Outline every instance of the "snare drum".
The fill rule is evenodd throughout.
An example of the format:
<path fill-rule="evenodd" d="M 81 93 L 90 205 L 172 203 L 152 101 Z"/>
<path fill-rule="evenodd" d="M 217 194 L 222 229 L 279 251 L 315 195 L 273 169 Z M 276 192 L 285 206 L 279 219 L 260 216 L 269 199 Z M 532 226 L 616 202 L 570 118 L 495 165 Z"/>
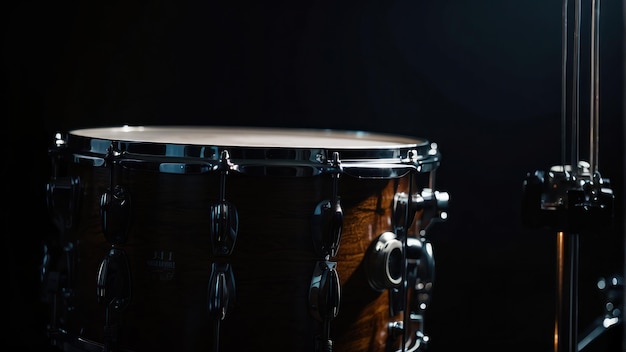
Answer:
<path fill-rule="evenodd" d="M 42 270 L 44 292 L 52 310 L 49 333 L 52 343 L 67 351 L 235 351 L 265 348 L 277 351 L 385 351 L 414 348 L 420 343 L 421 322 L 418 318 L 432 284 L 433 263 L 431 245 L 418 233 L 437 216 L 427 218 L 425 210 L 444 212 L 446 193 L 433 191 L 432 176 L 441 159 L 435 144 L 424 139 L 351 131 L 195 126 L 125 127 L 80 129 L 58 136 L 50 154 L 54 172 L 47 187 L 49 209 L 60 235 L 48 245 Z"/>

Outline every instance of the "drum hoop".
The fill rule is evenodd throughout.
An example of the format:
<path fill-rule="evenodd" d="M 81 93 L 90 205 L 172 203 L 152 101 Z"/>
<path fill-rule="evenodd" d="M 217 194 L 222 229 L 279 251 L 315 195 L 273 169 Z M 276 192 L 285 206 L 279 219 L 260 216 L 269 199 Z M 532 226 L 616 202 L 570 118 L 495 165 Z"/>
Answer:
<path fill-rule="evenodd" d="M 434 170 L 440 164 L 440 155 L 438 149 L 433 149 L 429 141 L 418 139 L 406 139 L 401 143 L 373 148 L 361 147 L 276 147 L 170 143 L 170 142 L 149 142 L 137 140 L 120 140 L 91 137 L 83 132 L 88 130 L 74 130 L 67 135 L 66 140 L 62 145 L 66 152 L 72 155 L 74 162 L 97 167 L 109 165 L 111 148 L 115 148 L 117 155 L 114 160 L 125 167 L 156 171 L 165 173 L 190 174 L 213 172 L 219 168 L 222 151 L 228 151 L 233 171 L 244 174 L 265 176 L 282 173 L 275 170 L 293 170 L 283 173 L 292 176 L 313 176 L 330 172 L 338 172 L 337 168 L 331 165 L 334 153 L 339 153 L 341 172 L 358 177 L 375 178 L 400 177 L 411 171 L 426 172 Z M 339 131 L 350 136 L 350 131 Z"/>

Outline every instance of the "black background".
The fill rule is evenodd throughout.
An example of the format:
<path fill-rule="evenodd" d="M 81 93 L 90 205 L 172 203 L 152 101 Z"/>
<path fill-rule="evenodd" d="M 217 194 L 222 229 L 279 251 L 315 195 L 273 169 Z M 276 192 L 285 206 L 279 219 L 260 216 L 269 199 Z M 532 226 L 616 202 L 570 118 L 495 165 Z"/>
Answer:
<path fill-rule="evenodd" d="M 11 350 L 46 349 L 46 307 L 39 300 L 37 285 L 42 241 L 55 232 L 45 209 L 45 185 L 51 175 L 47 152 L 55 133 L 81 127 L 186 124 L 324 128 L 372 131 L 417 136 L 438 143 L 444 159 L 437 173 L 437 188 L 451 193 L 449 220 L 436 226 L 428 236 L 435 250 L 436 268 L 435 288 L 425 327 L 431 338 L 430 351 L 435 352 L 474 348 L 510 351 L 551 351 L 555 308 L 556 234 L 550 229 L 525 229 L 521 224 L 522 181 L 527 173 L 561 163 L 561 3 L 554 1 L 362 1 L 248 4 L 161 1 L 60 2 L 26 1 L 3 5 L 2 71 L 5 84 L 3 144 L 4 210 L 3 276 L 5 337 L 1 343 Z M 616 201 L 615 228 L 581 235 L 579 329 L 583 332 L 603 311 L 603 299 L 594 285 L 598 278 L 623 273 L 624 182 L 623 55 L 623 4 L 616 0 L 602 2 L 600 29 L 600 172 L 611 181 Z M 589 3 L 583 4 L 581 78 L 581 125 L 589 125 Z M 606 333 L 586 349 L 596 351 L 621 350 L 621 326 Z M 580 159 L 589 160 L 589 137 L 582 131 Z"/>

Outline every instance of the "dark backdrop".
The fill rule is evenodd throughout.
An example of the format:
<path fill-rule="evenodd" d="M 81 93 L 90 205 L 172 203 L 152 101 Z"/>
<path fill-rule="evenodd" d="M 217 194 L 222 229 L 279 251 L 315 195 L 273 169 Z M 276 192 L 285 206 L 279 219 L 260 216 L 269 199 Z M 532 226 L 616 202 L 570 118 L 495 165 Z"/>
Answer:
<path fill-rule="evenodd" d="M 22 2 L 3 5 L 2 71 L 4 80 L 4 198 L 4 320 L 8 324 L 2 344 L 13 350 L 48 347 L 45 336 L 46 308 L 39 300 L 37 285 L 42 240 L 55 231 L 45 209 L 44 189 L 51 172 L 47 153 L 55 132 L 84 127 L 130 125 L 181 124 L 300 127 L 359 130 L 418 136 L 438 143 L 444 157 L 437 173 L 437 189 L 450 192 L 449 220 L 434 227 L 429 237 L 435 252 L 437 278 L 425 326 L 432 352 L 466 349 L 551 351 L 555 302 L 556 233 L 549 229 L 526 229 L 521 224 L 522 182 L 527 172 L 543 170 L 561 162 L 561 3 L 541 1 L 412 1 L 398 0 L 252 4 L 240 5 L 193 1 Z M 602 3 L 600 73 L 600 172 L 610 180 L 616 197 L 616 227 L 581 237 L 579 329 L 583 332 L 603 311 L 604 300 L 594 285 L 598 278 L 623 273 L 624 122 L 622 112 L 623 90 L 623 14 L 621 1 L 607 0 Z M 581 70 L 581 122 L 588 124 L 589 8 L 584 4 Z M 621 326 L 606 333 L 587 348 L 596 351 L 621 350 Z M 581 135 L 581 158 L 588 161 L 588 136 Z"/>

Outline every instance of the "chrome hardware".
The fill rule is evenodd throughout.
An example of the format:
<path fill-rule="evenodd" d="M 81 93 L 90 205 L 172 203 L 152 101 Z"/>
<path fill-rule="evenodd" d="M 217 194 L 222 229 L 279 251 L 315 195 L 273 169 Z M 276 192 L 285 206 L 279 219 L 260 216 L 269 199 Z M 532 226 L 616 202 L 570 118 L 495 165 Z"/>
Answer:
<path fill-rule="evenodd" d="M 210 228 L 212 243 L 212 250 L 214 255 L 230 255 L 234 248 L 238 230 L 238 213 L 234 205 L 229 202 L 223 200 L 211 206 L 210 211 Z"/>
<path fill-rule="evenodd" d="M 104 340 L 104 347 L 103 351 L 113 351 L 117 350 L 118 334 L 120 326 L 117 321 L 121 320 L 117 314 L 124 310 L 128 305 L 132 299 L 131 286 L 131 274 L 127 256 L 123 249 L 111 248 L 99 266 L 97 277 L 97 295 L 98 303 L 103 306 L 105 310 Z"/>
<path fill-rule="evenodd" d="M 100 197 L 100 209 L 101 229 L 104 236 L 111 247 L 100 264 L 97 275 L 97 302 L 104 307 L 105 313 L 104 338 L 104 351 L 110 351 L 117 350 L 118 336 L 120 327 L 119 322 L 121 318 L 118 314 L 124 310 L 130 303 L 132 296 L 131 270 L 126 252 L 116 246 L 125 244 L 128 240 L 131 223 L 131 196 L 127 188 L 117 183 L 122 167 L 119 159 L 124 153 L 115 147 L 115 142 L 110 142 L 104 162 L 104 166 L 110 166 L 109 186 Z"/>
<path fill-rule="evenodd" d="M 432 142 L 427 145 L 421 146 L 420 150 L 414 149 L 410 149 L 406 151 L 406 157 L 400 161 L 405 164 L 409 164 L 413 165 L 415 170 L 419 173 L 426 173 L 434 171 L 438 167 L 440 163 L 441 155 L 436 142 Z"/>
<path fill-rule="evenodd" d="M 407 274 L 408 300 L 408 310 L 401 305 L 404 301 L 400 285 L 392 287 L 381 287 L 390 289 L 390 309 L 391 315 L 396 315 L 405 310 L 405 317 L 403 321 L 396 321 L 388 323 L 388 346 L 393 346 L 396 339 L 402 336 L 403 342 L 401 352 L 419 351 L 428 341 L 428 337 L 424 333 L 423 327 L 424 319 L 424 313 L 430 302 L 430 294 L 433 286 L 434 276 L 434 259 L 432 249 L 432 245 L 423 238 L 407 237 L 406 257 L 407 265 Z M 395 234 L 388 232 L 380 236 L 379 242 L 392 243 L 396 242 L 401 245 L 400 241 L 395 238 Z M 378 271 L 379 276 L 383 271 L 380 266 L 376 268 L 370 268 L 369 273 Z M 400 271 L 404 262 L 400 261 L 396 265 L 395 271 Z"/>
<path fill-rule="evenodd" d="M 220 349 L 221 325 L 221 321 L 225 319 L 229 310 L 234 306 L 235 296 L 236 298 L 234 275 L 230 264 L 226 263 L 212 263 L 208 287 L 208 299 L 207 304 L 209 317 L 211 321 L 213 335 L 212 352 L 218 352 Z"/>
<path fill-rule="evenodd" d="M 211 321 L 213 343 L 212 352 L 218 352 L 220 349 L 221 325 L 221 321 L 227 317 L 229 310 L 233 308 L 236 298 L 236 294 L 234 274 L 230 263 L 221 263 L 213 262 L 211 265 L 207 296 L 208 296 L 207 304 L 208 314 Z"/>
<path fill-rule="evenodd" d="M 576 183 L 577 187 L 569 190 L 567 194 L 567 207 L 569 210 L 567 219 L 569 230 L 578 231 L 588 231 L 594 229 L 605 229 L 612 226 L 614 214 L 614 196 L 613 191 L 610 187 L 610 180 L 602 178 L 598 170 L 592 173 L 590 168 L 590 164 L 583 161 L 579 161 L 579 176 Z"/>
<path fill-rule="evenodd" d="M 427 342 L 429 341 L 429 337 L 425 335 L 421 330 L 417 330 L 413 332 L 413 336 L 411 336 L 400 350 L 396 350 L 396 352 L 414 352 L 419 351 L 426 346 Z M 388 323 L 388 331 L 389 347 L 393 346 L 393 341 L 399 337 L 404 335 L 404 321 L 396 321 Z M 391 348 L 387 348 L 387 351 L 391 351 Z"/>
<path fill-rule="evenodd" d="M 75 279 L 77 267 L 77 259 L 74 243 L 68 240 L 68 232 L 76 230 L 80 214 L 80 200 L 82 184 L 80 177 L 69 176 L 65 174 L 65 163 L 68 155 L 65 141 L 59 132 L 55 136 L 54 148 L 49 149 L 52 166 L 53 175 L 46 186 L 46 199 L 49 215 L 58 232 L 59 238 L 54 240 L 48 238 L 43 245 L 43 255 L 40 267 L 41 301 L 50 304 L 50 322 L 47 327 L 48 334 L 54 339 L 58 336 L 64 336 L 66 332 L 65 322 L 75 309 L 74 303 L 75 289 Z"/>
<path fill-rule="evenodd" d="M 42 286 L 41 297 L 43 302 L 54 302 L 59 294 L 64 301 L 66 311 L 72 311 L 74 308 L 72 300 L 74 296 L 74 283 L 77 265 L 76 252 L 72 242 L 67 242 L 60 253 L 51 253 L 49 246 L 43 245 L 43 256 L 42 263 L 40 267 L 40 278 Z M 65 260 L 58 262 L 57 267 L 51 267 L 51 263 L 56 260 L 55 255 L 58 255 Z"/>
<path fill-rule="evenodd" d="M 336 270 L 336 262 L 324 261 L 318 261 L 314 269 L 309 291 L 309 306 L 312 316 L 317 320 L 321 322 L 321 333 L 315 337 L 315 350 L 321 352 L 332 352 L 333 341 L 330 336 L 330 322 L 337 316 L 339 309 L 341 294 L 340 292 L 341 288 Z"/>
<path fill-rule="evenodd" d="M 424 211 L 420 217 L 420 234 L 424 235 L 429 227 L 438 222 L 446 220 L 448 216 L 447 211 L 450 198 L 448 192 L 434 191 L 430 188 L 425 188 L 419 193 L 413 194 L 410 200 L 408 195 L 403 192 L 397 193 L 394 197 L 394 222 L 397 227 L 404 228 L 403 223 L 408 229 L 415 220 L 415 213 L 419 211 Z"/>
<path fill-rule="evenodd" d="M 614 195 L 608 179 L 601 178 L 598 172 L 591 173 L 587 162 L 579 161 L 575 171 L 569 166 L 552 166 L 548 172 L 537 170 L 533 173 L 528 173 L 523 183 L 522 213 L 524 226 L 529 228 L 548 227 L 575 232 L 601 228 L 613 225 L 614 207 Z"/>
<path fill-rule="evenodd" d="M 77 220 L 80 203 L 80 193 L 81 183 L 79 177 L 54 177 L 46 186 L 46 196 L 47 204 L 51 219 L 61 234 L 73 228 Z"/>
<path fill-rule="evenodd" d="M 236 207 L 226 200 L 226 178 L 229 172 L 235 170 L 236 166 L 231 162 L 228 150 L 223 150 L 220 155 L 219 165 L 214 170 L 220 172 L 220 178 L 219 201 L 210 206 L 210 233 L 213 256 L 230 256 L 234 249 L 238 233 L 238 213 Z M 235 280 L 231 265 L 227 262 L 213 262 L 211 266 L 208 290 L 208 313 L 213 325 L 213 352 L 219 352 L 221 329 L 221 321 L 226 318 L 228 311 L 233 307 L 236 296 Z"/>
<path fill-rule="evenodd" d="M 408 274 L 408 283 L 412 288 L 409 298 L 409 326 L 414 327 L 414 331 L 411 331 L 411 337 L 407 344 L 409 346 L 406 351 L 416 351 L 425 345 L 428 341 L 428 337 L 424 333 L 424 314 L 430 303 L 433 286 L 435 271 L 435 263 L 433 253 L 432 244 L 422 237 L 420 238 L 408 238 L 407 246 Z"/>
<path fill-rule="evenodd" d="M 339 279 L 336 270 L 336 262 L 326 261 L 318 261 L 315 267 L 310 286 L 309 295 L 309 303 L 311 314 L 318 320 L 322 322 L 328 322 L 337 316 L 339 310 L 340 296 L 340 290 Z"/>
<path fill-rule="evenodd" d="M 435 272 L 435 262 L 433 252 L 432 244 L 423 238 L 408 237 L 407 240 L 407 254 L 408 268 L 407 268 L 409 284 L 413 287 L 413 292 L 414 296 L 411 300 L 411 314 L 420 314 L 427 308 L 430 301 L 430 295 L 433 287 Z"/>
<path fill-rule="evenodd" d="M 212 263 L 208 289 L 208 308 L 210 316 L 217 319 L 222 320 L 226 317 L 228 310 L 233 307 L 235 298 L 236 297 L 234 276 L 231 265 L 227 263 Z"/>
<path fill-rule="evenodd" d="M 124 244 L 128 239 L 128 233 L 130 228 L 131 218 L 131 201 L 130 194 L 124 186 L 117 185 L 112 188 L 107 189 L 101 196 L 100 203 L 100 214 L 103 234 L 109 243 L 116 245 Z"/>
<path fill-rule="evenodd" d="M 424 212 L 421 217 L 421 222 L 427 224 L 420 229 L 424 232 L 436 222 L 445 221 L 448 216 L 447 212 L 450 198 L 448 192 L 436 191 L 430 188 L 424 188 L 419 195 L 417 194 L 413 195 L 413 204 L 416 210 L 416 211 L 423 210 Z"/>
<path fill-rule="evenodd" d="M 76 267 L 75 258 L 74 243 L 66 241 L 65 236 L 66 232 L 74 229 L 79 216 L 80 196 L 81 183 L 79 177 L 54 177 L 52 181 L 47 184 L 47 198 L 48 208 L 53 222 L 56 226 L 59 232 L 61 239 L 60 241 L 55 241 L 44 247 L 45 252 L 40 268 L 40 278 L 44 287 L 43 287 L 48 293 L 54 287 L 61 288 L 64 298 L 69 299 L 73 294 L 73 283 Z M 51 266 L 51 261 L 57 259 L 54 257 L 60 258 L 64 257 L 64 262 L 53 272 Z M 54 282 L 45 282 L 51 280 Z"/>
<path fill-rule="evenodd" d="M 608 278 L 600 277 L 596 283 L 597 289 L 601 292 L 604 299 L 603 309 L 603 313 L 594 320 L 584 331 L 583 337 L 578 340 L 578 351 L 581 351 L 607 331 L 614 328 L 623 322 L 624 294 L 624 279 L 619 275 L 614 275 Z"/>
<path fill-rule="evenodd" d="M 338 183 L 342 168 L 338 152 L 334 152 L 328 169 L 332 171 L 332 189 L 331 200 L 323 200 L 316 206 L 312 219 L 312 229 L 313 245 L 317 254 L 325 259 L 317 262 L 313 272 L 309 293 L 309 301 L 310 311 L 313 317 L 322 323 L 321 334 L 316 336 L 316 351 L 331 352 L 333 343 L 330 337 L 330 323 L 338 314 L 340 299 L 340 285 L 335 263 L 327 260 L 337 255 L 340 244 L 343 225 L 343 214 L 338 193 Z"/>
<path fill-rule="evenodd" d="M 392 216 L 393 226 L 395 230 L 399 229 L 406 230 L 412 224 L 414 217 L 414 213 L 408 209 L 412 208 L 410 202 L 412 201 L 405 192 L 401 192 L 394 195 L 394 199 L 392 211 Z"/>
<path fill-rule="evenodd" d="M 110 184 L 106 191 L 100 196 L 100 214 L 102 231 L 107 241 L 113 245 L 119 245 L 127 242 L 131 223 L 131 196 L 129 191 L 123 186 L 116 182 L 119 175 L 121 166 L 119 166 L 117 158 L 121 156 L 122 152 L 116 148 L 112 142 L 108 148 L 105 161 L 110 167 Z"/>
<path fill-rule="evenodd" d="M 212 243 L 212 250 L 214 255 L 230 255 L 234 248 L 238 232 L 238 213 L 236 207 L 226 200 L 226 178 L 228 172 L 232 170 L 234 166 L 230 161 L 228 151 L 224 150 L 221 154 L 220 164 L 218 168 L 220 172 L 220 184 L 219 201 L 210 207 L 210 232 Z"/>
<path fill-rule="evenodd" d="M 51 270 L 51 262 L 54 258 L 54 255 L 50 253 L 49 245 L 44 244 L 42 247 L 43 254 L 39 272 L 40 278 L 41 290 L 41 297 L 42 301 L 49 301 L 49 293 L 53 293 L 57 291 L 59 286 L 58 277 L 58 272 L 54 274 Z"/>
<path fill-rule="evenodd" d="M 97 277 L 97 296 L 99 304 L 105 306 L 109 312 L 120 311 L 124 309 L 129 303 L 131 299 L 131 274 L 127 256 L 124 250 L 116 248 L 111 248 L 99 266 Z"/>
<path fill-rule="evenodd" d="M 327 200 L 319 203 L 315 208 L 312 223 L 313 242 L 316 252 L 323 257 L 333 257 L 337 254 L 340 244 L 341 233 L 343 224 L 343 212 L 339 200 L 334 203 Z"/>
<path fill-rule="evenodd" d="M 382 291 L 389 288 L 398 288 L 402 282 L 402 268 L 403 264 L 402 243 L 393 232 L 385 232 L 379 236 L 377 240 L 369 247 L 364 260 L 364 265 L 369 285 L 373 289 L 377 291 Z"/>
<path fill-rule="evenodd" d="M 325 258 L 334 257 L 337 253 L 340 245 L 341 235 L 343 224 L 343 212 L 338 194 L 338 182 L 341 171 L 341 163 L 339 159 L 339 155 L 336 151 L 331 162 L 332 168 L 337 171 L 332 174 L 332 191 L 331 200 L 325 200 L 318 203 L 314 211 L 312 222 L 312 226 L 313 244 L 317 254 Z"/>

